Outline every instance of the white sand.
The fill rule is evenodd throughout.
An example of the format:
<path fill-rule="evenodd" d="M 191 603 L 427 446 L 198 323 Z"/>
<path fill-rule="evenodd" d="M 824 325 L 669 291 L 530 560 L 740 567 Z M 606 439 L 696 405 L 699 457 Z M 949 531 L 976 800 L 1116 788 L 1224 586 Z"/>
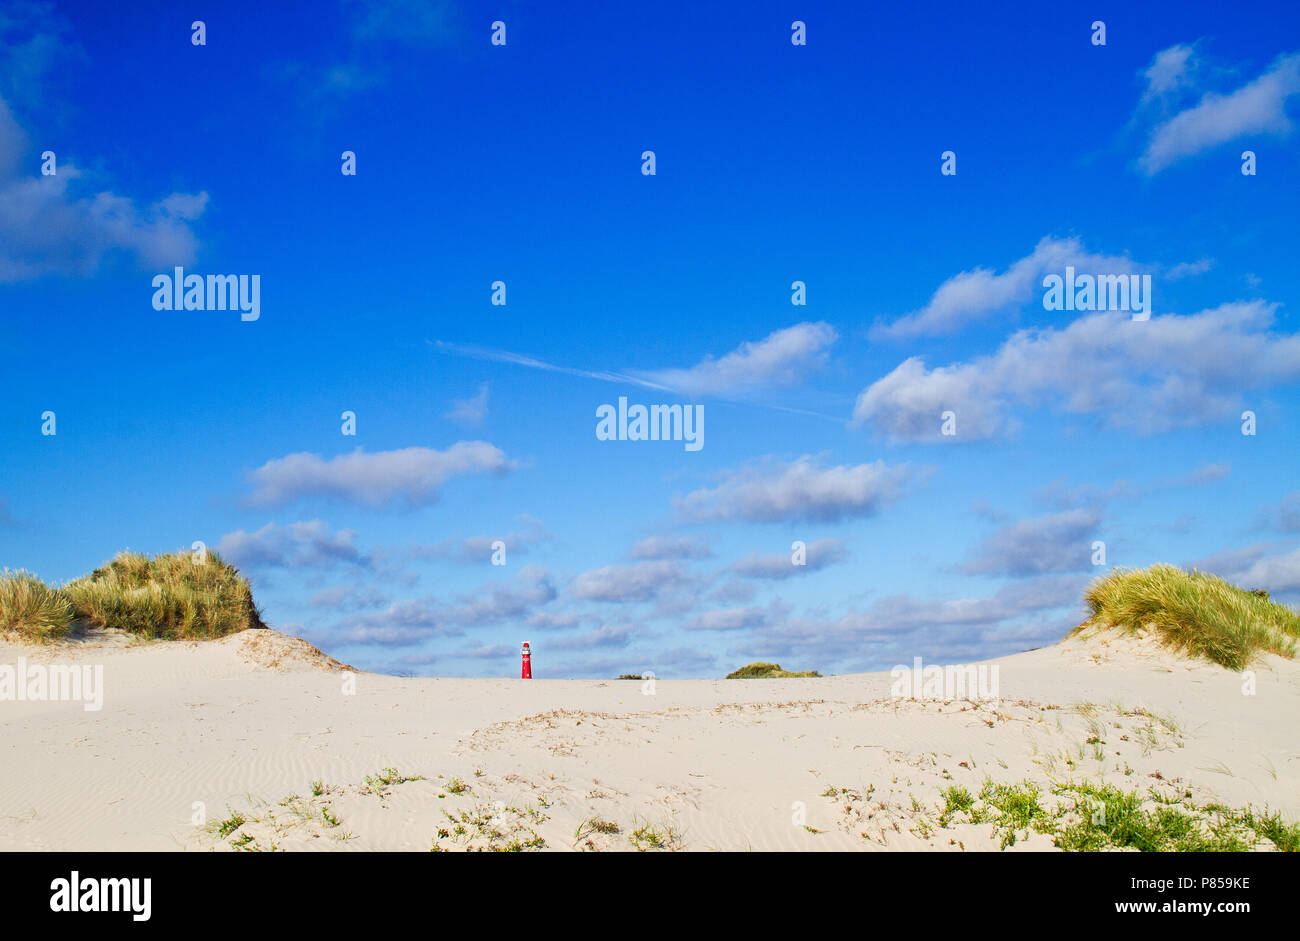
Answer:
<path fill-rule="evenodd" d="M 977 792 L 983 782 L 1105 780 L 1127 789 L 1191 788 L 1197 800 L 1279 809 L 1290 822 L 1300 817 L 1300 664 L 1266 654 L 1256 665 L 1257 694 L 1243 696 L 1241 676 L 1214 665 L 1180 658 L 1141 640 L 1100 635 L 998 660 L 1002 699 L 993 703 L 901 701 L 890 697 L 889 673 L 784 680 L 657 680 L 653 696 L 633 681 L 399 678 L 357 673 L 355 695 L 343 695 L 344 675 L 305 643 L 270 631 L 252 631 L 210 643 L 125 644 L 120 638 L 40 648 L 0 644 L 0 665 L 29 661 L 104 665 L 103 711 L 87 712 L 79 702 L 0 702 L 0 848 L 11 850 L 228 850 L 235 840 L 250 848 L 420 851 L 543 839 L 548 850 L 633 849 L 632 832 L 646 823 L 684 850 L 998 849 L 990 825 L 962 823 L 930 831 L 942 806 L 940 790 L 955 782 Z M 368 788 L 364 779 L 386 767 L 426 779 Z M 250 820 L 224 839 L 211 830 L 237 808 Z M 621 829 L 574 839 L 580 823 L 596 816 Z M 1012 849 L 1051 849 L 1051 839 L 1035 834 Z M 208 827 L 192 824 L 195 801 L 205 805 Z M 458 777 L 471 789 L 457 796 L 446 789 Z M 467 820 L 462 836 L 445 814 Z M 799 801 L 806 808 L 803 826 L 794 819 Z M 1087 744 L 1099 727 L 1104 744 Z M 477 830 L 474 815 L 493 818 Z"/>

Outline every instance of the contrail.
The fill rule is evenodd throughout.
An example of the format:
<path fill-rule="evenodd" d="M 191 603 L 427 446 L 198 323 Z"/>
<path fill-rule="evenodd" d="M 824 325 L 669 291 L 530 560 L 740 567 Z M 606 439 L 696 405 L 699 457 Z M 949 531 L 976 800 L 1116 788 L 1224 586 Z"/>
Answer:
<path fill-rule="evenodd" d="M 509 364 L 612 383 L 630 384 L 659 391 L 680 393 L 682 391 L 631 374 L 605 371 L 592 371 L 557 365 L 523 354 L 438 340 L 426 341 L 440 351 L 449 354 L 482 360 Z M 844 419 L 813 411 L 780 405 L 719 397 L 730 403 L 762 407 L 843 424 Z"/>
<path fill-rule="evenodd" d="M 537 369 L 609 382 L 632 384 L 667 392 L 676 391 L 665 386 L 627 374 L 584 370 L 556 365 L 521 354 L 505 351 L 439 341 L 430 341 L 437 349 L 456 355 L 483 360 L 519 365 Z"/>

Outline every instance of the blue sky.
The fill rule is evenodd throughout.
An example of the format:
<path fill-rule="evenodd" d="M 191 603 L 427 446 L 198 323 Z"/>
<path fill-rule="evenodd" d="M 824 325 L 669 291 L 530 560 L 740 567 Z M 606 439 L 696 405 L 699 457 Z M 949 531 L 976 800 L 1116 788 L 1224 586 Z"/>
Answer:
<path fill-rule="evenodd" d="M 904 4 L 583 5 L 325 2 L 308 4 L 107 5 L 8 3 L 0 14 L 0 382 L 0 564 L 59 581 L 81 575 L 122 549 L 172 552 L 202 539 L 250 575 L 267 621 L 363 668 L 434 675 L 513 675 L 526 638 L 541 676 L 716 676 L 756 658 L 832 673 L 993 656 L 1053 642 L 1080 619 L 1083 586 L 1113 566 L 1197 565 L 1300 602 L 1300 408 L 1295 219 L 1300 205 L 1300 14 L 1294 4 Z M 1044 310 L 1042 278 L 1069 266 L 1100 275 L 1151 275 L 1153 313 Z M 260 276 L 260 318 L 219 310 L 154 310 L 152 279 L 180 264 L 190 273 Z M 598 440 L 595 410 L 623 396 L 634 404 L 702 404 L 705 442 Z M 191 43 L 194 18 L 204 18 L 206 46 Z M 492 541 L 506 543 L 506 565 L 491 564 Z M 793 20 L 806 23 L 806 45 L 791 44 Z M 356 436 L 341 434 L 343 411 L 356 413 Z M 807 565 L 790 564 L 795 541 L 807 545 Z M 806 283 L 806 305 L 791 304 L 793 281 Z"/>

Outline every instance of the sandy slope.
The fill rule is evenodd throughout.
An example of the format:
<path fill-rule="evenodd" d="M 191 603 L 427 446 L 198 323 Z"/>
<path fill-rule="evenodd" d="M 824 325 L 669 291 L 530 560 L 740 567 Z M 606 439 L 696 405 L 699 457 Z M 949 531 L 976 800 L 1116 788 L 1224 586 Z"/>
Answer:
<path fill-rule="evenodd" d="M 344 850 L 458 848 L 544 840 L 547 849 L 632 849 L 634 830 L 645 824 L 685 850 L 997 849 L 998 843 L 985 825 L 959 824 L 924 835 L 941 805 L 939 790 L 954 782 L 977 791 L 983 781 L 1105 779 L 1130 790 L 1160 784 L 1192 789 L 1198 799 L 1278 809 L 1292 822 L 1300 816 L 1300 664 L 1267 655 L 1257 665 L 1257 695 L 1244 696 L 1241 677 L 1214 665 L 1183 660 L 1142 641 L 1099 636 L 999 659 L 1002 700 L 992 703 L 906 701 L 891 698 L 889 673 L 788 680 L 658 680 L 652 696 L 632 681 L 405 679 L 358 673 L 355 695 L 343 695 L 346 673 L 306 644 L 270 631 L 253 631 L 209 643 L 126 644 L 120 638 L 43 648 L 0 645 L 0 665 L 27 660 L 103 664 L 106 691 L 103 711 L 88 712 L 76 702 L 0 702 L 0 848 L 13 850 L 198 849 L 260 848 Z M 232 807 L 249 820 L 223 839 L 212 828 Z M 368 785 L 365 779 L 387 767 L 424 780 Z M 618 824 L 621 832 L 574 835 L 593 816 Z M 1033 836 L 1013 850 L 1051 848 L 1047 837 Z M 206 807 L 206 827 L 192 823 L 195 801 Z M 806 809 L 803 826 L 794 819 L 800 801 Z M 1100 728 L 1104 746 L 1086 743 Z"/>

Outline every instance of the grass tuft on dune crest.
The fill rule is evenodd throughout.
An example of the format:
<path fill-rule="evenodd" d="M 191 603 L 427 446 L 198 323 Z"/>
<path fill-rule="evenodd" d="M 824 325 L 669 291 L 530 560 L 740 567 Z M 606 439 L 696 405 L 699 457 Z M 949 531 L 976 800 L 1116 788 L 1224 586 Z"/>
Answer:
<path fill-rule="evenodd" d="M 265 627 L 253 599 L 248 582 L 234 567 L 210 551 L 201 562 L 188 553 L 161 554 L 153 557 L 124 551 L 102 567 L 59 588 L 51 588 L 27 573 L 5 573 L 0 579 L 0 633 L 16 635 L 23 640 L 41 642 L 65 635 L 77 619 L 95 626 L 119 629 L 151 639 L 182 640 L 218 638 L 247 629 Z"/>
<path fill-rule="evenodd" d="M 15 635 L 28 642 L 44 643 L 64 635 L 71 629 L 73 618 L 72 606 L 56 590 L 52 589 L 35 576 L 21 570 L 15 572 L 5 569 L 0 576 L 0 633 Z"/>
<path fill-rule="evenodd" d="M 1152 628 L 1166 646 L 1191 655 L 1204 657 L 1232 670 L 1243 670 L 1260 650 L 1294 659 L 1300 634 L 1300 612 L 1271 601 L 1266 591 L 1248 591 L 1234 586 L 1216 576 L 1195 570 L 1188 572 L 1171 565 L 1159 564 L 1140 570 L 1117 570 L 1093 583 L 1084 597 L 1093 612 L 1088 620 L 1074 630 L 1072 634 L 1094 627 L 1135 631 Z"/>
<path fill-rule="evenodd" d="M 822 677 L 820 673 L 816 671 L 793 672 L 784 670 L 777 663 L 753 662 L 727 675 L 726 679 L 753 678 L 782 678 L 805 677 Z"/>

